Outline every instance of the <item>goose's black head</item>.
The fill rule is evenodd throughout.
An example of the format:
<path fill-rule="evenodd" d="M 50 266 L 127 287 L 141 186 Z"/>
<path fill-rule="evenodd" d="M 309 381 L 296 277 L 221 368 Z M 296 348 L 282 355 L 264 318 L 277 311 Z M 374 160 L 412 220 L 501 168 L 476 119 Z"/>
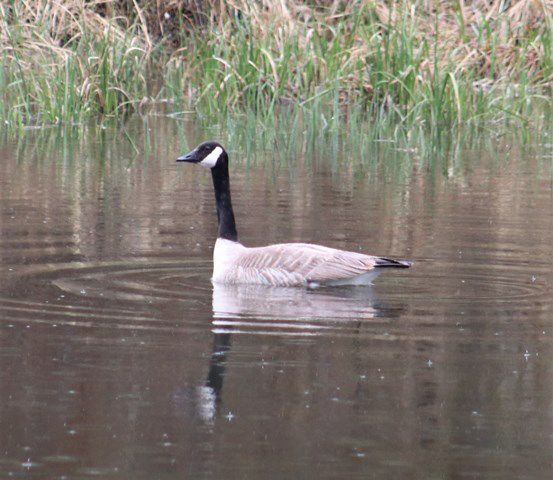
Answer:
<path fill-rule="evenodd" d="M 220 165 L 228 163 L 228 158 L 225 150 L 219 143 L 212 141 L 206 141 L 197 146 L 197 147 L 185 155 L 177 158 L 178 161 L 197 163 L 204 167 L 212 169 Z"/>

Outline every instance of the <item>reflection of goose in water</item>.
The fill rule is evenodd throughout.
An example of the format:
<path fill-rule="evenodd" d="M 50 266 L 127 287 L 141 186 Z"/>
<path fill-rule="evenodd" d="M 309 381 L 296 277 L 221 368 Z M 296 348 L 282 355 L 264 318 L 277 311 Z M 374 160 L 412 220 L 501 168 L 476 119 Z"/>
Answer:
<path fill-rule="evenodd" d="M 206 423 L 212 423 L 217 412 L 217 407 L 220 401 L 220 397 L 223 384 L 223 379 L 225 371 L 226 357 L 231 344 L 231 333 L 214 333 L 213 340 L 213 346 L 208 374 L 206 382 L 204 386 L 198 388 L 198 411 L 200 416 Z"/>
<path fill-rule="evenodd" d="M 367 285 L 384 269 L 393 268 L 408 268 L 411 263 L 387 258 L 340 250 L 312 244 L 300 243 L 292 243 L 278 244 L 255 248 L 248 248 L 239 243 L 231 200 L 228 164 L 228 155 L 221 145 L 215 142 L 204 142 L 184 156 L 178 158 L 178 161 L 197 163 L 211 170 L 215 193 L 218 221 L 218 236 L 214 251 L 213 281 L 226 284 L 257 284 L 274 286 Z"/>
<path fill-rule="evenodd" d="M 368 287 L 354 288 L 348 287 L 312 290 L 280 287 L 274 288 L 256 285 L 223 285 L 214 283 L 213 288 L 213 347 L 207 379 L 204 385 L 198 389 L 198 410 L 201 418 L 208 423 L 212 423 L 215 419 L 220 401 L 228 354 L 230 350 L 232 334 L 313 336 L 325 334 L 339 335 L 343 334 L 356 335 L 364 323 L 387 322 L 400 316 L 404 310 L 403 306 L 387 306 L 378 301 L 374 289 Z"/>
<path fill-rule="evenodd" d="M 291 322 L 296 322 L 301 325 L 303 321 L 315 321 L 322 327 L 336 322 L 369 320 L 378 317 L 385 316 L 390 317 L 397 316 L 402 309 L 387 307 L 378 302 L 376 292 L 369 286 L 356 288 L 346 287 L 327 289 L 317 289 L 313 290 L 281 287 L 274 288 L 258 285 L 224 285 L 213 283 L 213 308 L 214 324 L 218 326 L 219 319 L 247 319 L 263 321 L 271 321 L 277 326 L 285 321 L 287 325 Z"/>

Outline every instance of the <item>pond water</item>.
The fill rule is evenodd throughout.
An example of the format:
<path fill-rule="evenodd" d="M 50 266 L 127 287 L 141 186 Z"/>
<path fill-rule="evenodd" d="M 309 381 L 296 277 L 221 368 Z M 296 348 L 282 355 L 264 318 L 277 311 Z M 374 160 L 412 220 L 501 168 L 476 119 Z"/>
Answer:
<path fill-rule="evenodd" d="M 552 478 L 553 464 L 553 144 L 545 137 L 469 141 L 426 155 L 417 147 L 400 149 L 394 141 L 370 141 L 361 149 L 332 141 L 314 150 L 302 135 L 289 150 L 265 142 L 251 143 L 226 128 L 204 130 L 195 119 L 152 118 L 131 120 L 125 129 L 92 129 L 83 133 L 29 131 L 0 145 L 0 478 L 54 479 L 311 478 L 482 478 L 491 479 Z M 210 174 L 203 169 L 173 161 L 198 142 L 217 135 L 227 143 L 238 231 L 242 242 L 252 246 L 285 241 L 301 241 L 413 260 L 412 269 L 384 272 L 371 287 L 348 287 L 311 290 L 212 286 L 210 279 L 216 220 Z"/>

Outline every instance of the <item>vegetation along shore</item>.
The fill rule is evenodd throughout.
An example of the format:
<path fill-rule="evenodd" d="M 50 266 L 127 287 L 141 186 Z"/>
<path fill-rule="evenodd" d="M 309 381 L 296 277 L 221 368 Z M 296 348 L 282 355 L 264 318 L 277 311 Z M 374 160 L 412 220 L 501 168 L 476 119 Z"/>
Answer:
<path fill-rule="evenodd" d="M 391 117 L 401 124 L 448 125 L 512 119 L 524 122 L 532 120 L 535 104 L 550 105 L 553 76 L 553 0 L 434 0 L 406 1 L 352 0 L 206 1 L 148 0 L 9 0 L 0 3 L 0 118 L 6 126 L 16 128 L 57 124 L 77 124 L 93 119 L 119 118 L 133 112 L 190 110 L 209 115 L 252 111 L 261 116 L 273 116 L 277 108 L 309 108 L 314 104 L 328 104 L 343 112 L 353 108 L 375 118 Z"/>

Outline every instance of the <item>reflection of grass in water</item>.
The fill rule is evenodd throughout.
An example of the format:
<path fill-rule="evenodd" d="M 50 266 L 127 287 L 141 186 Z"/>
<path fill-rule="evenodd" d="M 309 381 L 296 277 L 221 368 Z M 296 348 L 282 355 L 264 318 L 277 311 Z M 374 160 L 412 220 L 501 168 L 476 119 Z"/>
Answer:
<path fill-rule="evenodd" d="M 192 108 L 205 115 L 254 111 L 266 121 L 285 105 L 312 109 L 312 130 L 320 129 L 322 105 L 335 111 L 347 105 L 367 113 L 375 121 L 438 129 L 461 123 L 478 124 L 485 120 L 509 119 L 524 122 L 534 119 L 530 100 L 540 96 L 538 86 L 550 87 L 553 74 L 552 55 L 552 18 L 546 2 L 517 1 L 500 3 L 475 0 L 468 2 L 349 1 L 317 2 L 318 8 L 302 1 L 266 2 L 231 1 L 181 2 L 104 2 L 16 0 L 0 5 L 0 117 L 13 127 L 35 124 L 79 123 L 95 115 L 120 117 L 162 100 L 176 101 L 180 109 Z M 344 117 L 335 115 L 322 116 L 331 126 Z"/>
<path fill-rule="evenodd" d="M 17 158 L 23 162 L 35 160 L 54 162 L 69 168 L 83 161 L 95 163 L 103 170 L 108 164 L 112 172 L 140 162 L 146 165 L 173 162 L 176 157 L 206 139 L 218 139 L 229 151 L 232 163 L 238 165 L 266 164 L 293 174 L 299 165 L 329 165 L 333 172 L 343 171 L 354 177 L 366 175 L 378 169 L 391 179 L 405 179 L 411 175 L 413 168 L 428 170 L 438 175 L 455 176 L 463 175 L 466 160 L 475 156 L 466 152 L 496 151 L 499 144 L 510 144 L 531 151 L 552 143 L 544 126 L 551 123 L 551 110 L 544 110 L 531 126 L 514 130 L 507 124 L 497 124 L 494 131 L 489 127 L 463 126 L 428 131 L 424 125 L 410 126 L 398 125 L 388 117 L 378 122 L 361 109 L 328 108 L 319 102 L 303 109 L 289 107 L 272 116 L 263 117 L 250 110 L 241 115 L 223 114 L 213 117 L 200 117 L 185 115 L 175 118 L 164 116 L 133 116 L 126 123 L 105 128 L 90 122 L 84 127 L 73 127 L 33 130 L 17 137 Z M 496 161 L 501 162 L 501 156 L 496 156 Z"/>
<path fill-rule="evenodd" d="M 218 127 L 210 130 L 202 138 L 216 137 L 222 139 L 249 161 L 276 161 L 294 164 L 299 157 L 304 162 L 316 162 L 319 157 L 333 162 L 346 160 L 351 165 L 369 165 L 377 158 L 385 157 L 389 163 L 392 158 L 403 164 L 418 162 L 437 164 L 460 157 L 463 151 L 482 148 L 487 144 L 490 149 L 495 142 L 505 142 L 517 145 L 529 144 L 534 149 L 540 144 L 548 143 L 546 126 L 551 122 L 551 109 L 536 110 L 536 118 L 532 124 L 514 130 L 508 122 L 488 123 L 456 126 L 449 128 L 437 128 L 428 130 L 425 125 L 411 125 L 397 124 L 389 115 L 377 120 L 362 109 L 324 106 L 321 102 L 304 109 L 290 108 L 281 110 L 272 117 L 261 118 L 250 112 L 240 116 L 228 115 L 218 122 L 208 118 L 203 120 L 207 125 L 218 123 Z"/>

